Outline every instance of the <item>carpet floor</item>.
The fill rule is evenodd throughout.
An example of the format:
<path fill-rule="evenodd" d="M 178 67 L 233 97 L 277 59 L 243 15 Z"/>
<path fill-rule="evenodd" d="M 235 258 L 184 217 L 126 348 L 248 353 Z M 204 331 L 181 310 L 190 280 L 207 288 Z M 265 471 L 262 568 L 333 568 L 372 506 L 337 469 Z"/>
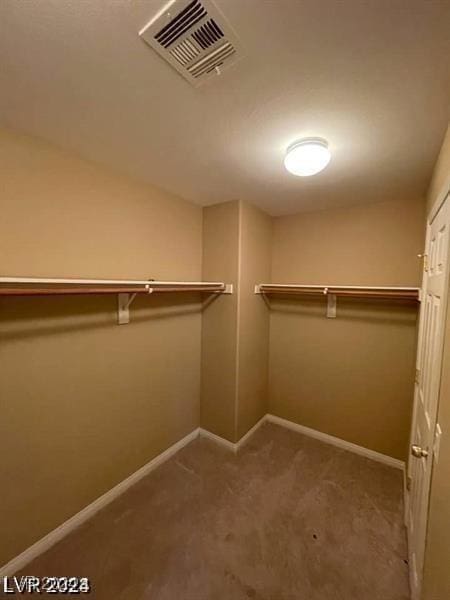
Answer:
<path fill-rule="evenodd" d="M 399 471 L 272 424 L 265 423 L 235 455 L 206 438 L 195 440 L 71 534 L 26 567 L 20 575 L 53 576 L 73 575 L 90 579 L 92 591 L 87 597 L 99 600 L 332 600 L 409 600 L 407 550 L 402 515 L 402 475 Z"/>

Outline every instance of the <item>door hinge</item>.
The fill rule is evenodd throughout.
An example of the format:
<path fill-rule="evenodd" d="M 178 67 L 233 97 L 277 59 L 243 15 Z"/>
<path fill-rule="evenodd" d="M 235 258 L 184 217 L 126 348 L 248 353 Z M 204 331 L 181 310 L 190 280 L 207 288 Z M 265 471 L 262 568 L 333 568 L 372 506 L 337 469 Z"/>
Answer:
<path fill-rule="evenodd" d="M 410 491 L 412 486 L 412 478 L 411 476 L 407 476 L 406 481 L 406 487 L 407 491 Z"/>
<path fill-rule="evenodd" d="M 428 254 L 417 254 L 418 258 L 422 258 L 423 260 L 423 268 L 425 272 L 428 272 L 429 265 L 428 264 Z"/>
<path fill-rule="evenodd" d="M 420 370 L 416 368 L 415 373 L 415 383 L 418 384 L 419 384 L 420 380 Z"/>
<path fill-rule="evenodd" d="M 442 434 L 442 430 L 441 426 L 437 423 L 436 426 L 434 442 L 433 449 L 434 459 L 437 464 L 439 457 L 440 446 Z"/>

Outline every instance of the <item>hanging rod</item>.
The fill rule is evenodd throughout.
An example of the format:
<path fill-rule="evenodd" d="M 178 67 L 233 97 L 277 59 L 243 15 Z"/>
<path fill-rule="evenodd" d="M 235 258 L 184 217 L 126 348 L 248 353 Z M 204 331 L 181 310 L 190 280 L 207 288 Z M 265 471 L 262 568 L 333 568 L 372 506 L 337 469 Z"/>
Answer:
<path fill-rule="evenodd" d="M 255 286 L 255 293 L 262 293 L 267 294 L 274 293 L 278 294 L 317 295 L 326 295 L 388 299 L 402 299 L 419 301 L 419 288 L 413 287 L 385 286 L 347 286 L 325 285 L 289 284 L 261 283 Z"/>
<path fill-rule="evenodd" d="M 95 279 L 46 278 L 24 277 L 0 277 L 0 296 L 55 295 L 110 294 L 126 293 L 131 294 L 146 294 L 164 292 L 188 292 L 193 291 L 232 294 L 232 286 L 221 282 L 175 281 Z"/>
<path fill-rule="evenodd" d="M 130 323 L 130 306 L 138 294 L 193 292 L 203 292 L 211 294 L 233 294 L 233 285 L 220 282 L 135 280 L 54 278 L 17 277 L 0 277 L 0 296 L 38 296 L 61 295 L 95 295 L 116 294 L 118 302 L 117 313 L 118 324 Z"/>
<path fill-rule="evenodd" d="M 255 294 L 264 294 L 311 295 L 319 295 L 327 297 L 327 311 L 326 316 L 329 318 L 335 318 L 337 313 L 337 297 L 343 297 L 364 298 L 388 300 L 398 300 L 420 302 L 420 289 L 413 287 L 385 286 L 344 286 L 322 285 L 288 284 L 262 283 L 255 286 Z"/>

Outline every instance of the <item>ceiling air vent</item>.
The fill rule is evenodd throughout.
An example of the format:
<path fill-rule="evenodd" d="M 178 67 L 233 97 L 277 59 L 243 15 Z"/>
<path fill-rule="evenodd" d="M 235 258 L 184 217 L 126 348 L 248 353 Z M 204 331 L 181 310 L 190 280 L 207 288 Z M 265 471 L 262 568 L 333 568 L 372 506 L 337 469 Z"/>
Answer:
<path fill-rule="evenodd" d="M 196 86 L 208 79 L 215 77 L 238 60 L 242 55 L 241 47 L 236 35 L 211 0 L 171 0 L 151 19 L 138 34 L 186 79 Z"/>

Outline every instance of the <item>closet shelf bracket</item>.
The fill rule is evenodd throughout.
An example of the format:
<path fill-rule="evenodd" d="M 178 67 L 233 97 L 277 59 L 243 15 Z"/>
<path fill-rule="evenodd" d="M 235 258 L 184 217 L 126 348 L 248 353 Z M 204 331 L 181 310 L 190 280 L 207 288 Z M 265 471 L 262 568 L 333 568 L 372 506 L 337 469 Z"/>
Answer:
<path fill-rule="evenodd" d="M 330 293 L 324 291 L 325 294 L 326 292 L 327 300 L 327 318 L 336 318 L 337 314 L 337 298 L 335 294 Z"/>
<path fill-rule="evenodd" d="M 138 293 L 118 293 L 118 324 L 129 324 L 130 320 L 129 308 L 135 299 Z M 152 293 L 153 290 L 149 289 L 148 293 Z"/>

